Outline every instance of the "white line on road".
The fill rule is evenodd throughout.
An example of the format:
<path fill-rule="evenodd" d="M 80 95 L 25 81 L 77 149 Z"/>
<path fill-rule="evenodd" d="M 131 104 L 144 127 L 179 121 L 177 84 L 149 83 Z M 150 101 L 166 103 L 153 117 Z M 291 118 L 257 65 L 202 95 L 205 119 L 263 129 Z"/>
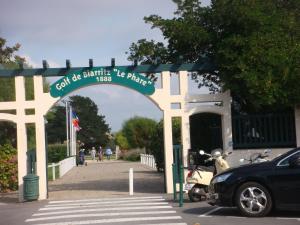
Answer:
<path fill-rule="evenodd" d="M 74 206 L 58 207 L 52 208 L 48 207 L 44 208 L 40 208 L 39 211 L 59 211 L 63 209 L 64 210 L 69 209 L 73 209 L 90 208 L 95 208 L 95 207 L 103 209 L 107 208 L 107 206 L 105 207 L 101 207 L 101 204 L 97 205 L 92 205 Z M 119 204 L 117 205 L 118 207 L 123 206 L 122 204 Z M 133 206 L 138 206 L 139 204 L 137 203 Z M 111 207 L 113 206 L 115 205 L 111 205 Z M 148 206 L 150 204 L 149 202 Z"/>
<path fill-rule="evenodd" d="M 239 219 L 246 219 L 249 217 L 235 216 L 226 216 L 226 218 L 230 218 Z"/>
<path fill-rule="evenodd" d="M 118 201 L 100 201 L 94 202 L 76 203 L 58 204 L 47 205 L 46 207 L 51 208 L 60 207 L 77 206 L 91 205 L 106 204 L 126 203 L 131 202 L 138 202 L 136 203 L 143 202 L 157 202 L 166 201 L 163 199 L 150 199 L 152 200 L 146 199 L 137 199 L 139 200 L 134 200 L 130 201 L 126 200 Z"/>
<path fill-rule="evenodd" d="M 208 215 L 210 215 L 210 214 L 219 210 L 223 208 L 224 207 L 219 207 L 215 208 L 205 213 L 198 216 L 199 217 L 212 217 Z"/>
<path fill-rule="evenodd" d="M 142 225 L 188 225 L 185 223 L 157 223 L 159 224 L 155 223 L 156 224 L 150 223 L 152 224 L 139 224 Z"/>
<path fill-rule="evenodd" d="M 276 217 L 276 219 L 289 220 L 300 220 L 300 218 L 286 217 Z"/>
<path fill-rule="evenodd" d="M 166 205 L 162 206 L 143 206 L 127 207 L 123 207 L 105 208 L 100 208 L 88 209 L 72 210 L 68 210 L 51 212 L 39 213 L 33 214 L 33 216 L 37 216 L 52 215 L 67 214 L 71 213 L 90 212 L 94 212 L 101 211 L 99 212 L 106 211 L 115 211 L 132 210 L 136 210 L 155 209 L 168 209 L 172 208 L 172 206 Z"/>
<path fill-rule="evenodd" d="M 111 201 L 118 200 L 116 201 L 122 200 L 126 200 L 143 199 L 151 199 L 164 198 L 161 196 L 149 196 L 147 197 L 134 197 L 118 198 L 104 198 L 88 199 L 72 200 L 68 200 L 54 201 L 50 201 L 49 204 L 65 203 L 80 202 L 85 202 L 102 201 Z"/>
<path fill-rule="evenodd" d="M 165 217 L 145 217 L 127 218 L 123 218 L 109 219 L 93 220 L 77 221 L 59 222 L 50 223 L 42 224 L 34 224 L 37 225 L 71 225 L 69 224 L 76 225 L 92 224 L 105 223 L 129 222 L 140 221 L 145 221 L 164 220 L 171 220 L 182 219 L 182 217 L 180 216 L 167 216 Z"/>
<path fill-rule="evenodd" d="M 5 203 L 1 203 L 0 201 L 0 206 L 3 205 L 8 205 Z"/>
<path fill-rule="evenodd" d="M 51 220 L 55 219 L 78 218 L 84 218 L 97 217 L 112 216 L 110 217 L 117 216 L 121 216 L 140 215 L 147 215 L 152 214 L 156 215 L 161 214 L 173 214 L 177 212 L 175 211 L 144 211 L 142 212 L 127 212 L 109 213 L 100 213 L 94 214 L 96 213 L 91 214 L 91 213 L 82 214 L 64 215 L 58 216 L 44 217 L 28 219 L 27 218 L 26 222 L 36 221 Z"/>
<path fill-rule="evenodd" d="M 126 203 L 118 204 L 118 206 L 138 206 L 155 205 L 168 205 L 168 202 L 144 202 L 140 203 L 141 202 L 137 203 Z M 113 206 L 115 206 L 109 203 L 101 204 L 100 202 L 99 205 L 84 206 L 82 205 L 80 206 L 85 207 L 96 207 L 101 208 L 109 206 L 109 207 Z M 51 208 L 46 205 L 45 208 Z"/>

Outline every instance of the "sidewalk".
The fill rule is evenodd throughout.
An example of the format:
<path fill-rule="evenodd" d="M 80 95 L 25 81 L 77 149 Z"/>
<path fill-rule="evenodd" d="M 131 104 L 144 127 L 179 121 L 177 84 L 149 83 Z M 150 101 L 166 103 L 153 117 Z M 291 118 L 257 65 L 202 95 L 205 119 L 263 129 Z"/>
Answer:
<path fill-rule="evenodd" d="M 95 198 L 123 197 L 129 195 L 129 169 L 133 167 L 134 179 L 134 195 L 157 194 L 164 193 L 164 175 L 137 162 L 115 161 L 114 160 L 97 162 L 98 161 L 88 161 L 88 166 L 81 166 L 75 167 L 61 178 L 54 181 L 50 181 L 48 185 L 49 191 L 49 200 L 75 199 L 90 198 Z"/>

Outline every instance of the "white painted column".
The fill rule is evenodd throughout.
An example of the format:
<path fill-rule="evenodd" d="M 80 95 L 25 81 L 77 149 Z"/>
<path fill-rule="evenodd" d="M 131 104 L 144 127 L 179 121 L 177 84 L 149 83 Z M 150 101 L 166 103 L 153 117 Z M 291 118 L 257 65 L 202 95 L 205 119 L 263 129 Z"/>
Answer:
<path fill-rule="evenodd" d="M 173 154 L 173 150 L 172 129 L 172 121 L 170 99 L 171 92 L 170 81 L 170 73 L 169 71 L 165 71 L 161 73 L 162 79 L 162 91 L 158 97 L 160 104 L 160 106 L 163 110 L 164 133 L 164 144 L 165 172 L 165 176 L 166 192 L 169 193 L 173 193 L 173 181 L 172 174 Z"/>
<path fill-rule="evenodd" d="M 23 178 L 27 173 L 27 158 L 26 154 L 27 150 L 27 137 L 25 119 L 25 86 L 24 77 L 22 76 L 16 76 L 15 79 L 16 103 L 17 102 L 16 112 L 17 118 L 17 141 L 18 163 L 18 179 L 19 199 L 20 203 L 24 200 L 23 195 L 24 191 L 23 188 Z"/>
<path fill-rule="evenodd" d="M 188 94 L 188 75 L 187 71 L 180 71 L 179 73 L 180 95 L 182 96 L 181 107 L 182 112 L 181 123 L 182 146 L 182 148 L 183 166 L 186 167 L 188 163 L 188 149 L 190 149 L 190 126 L 189 121 L 188 104 L 185 100 L 185 96 L 189 95 Z"/>
<path fill-rule="evenodd" d="M 231 100 L 230 91 L 228 91 L 223 94 L 226 95 L 226 96 L 223 102 L 223 113 L 224 111 L 222 118 L 223 144 L 223 150 L 228 151 L 232 151 L 233 147 L 232 146 L 232 127 L 231 108 Z"/>
<path fill-rule="evenodd" d="M 298 148 L 300 145 L 300 105 L 299 105 L 295 107 L 295 123 L 296 139 L 296 144 Z"/>
<path fill-rule="evenodd" d="M 166 189 L 167 193 L 173 193 L 173 182 L 172 174 L 173 154 L 173 149 L 172 130 L 172 118 L 169 113 L 164 112 L 164 147 L 165 167 L 165 177 Z"/>
<path fill-rule="evenodd" d="M 188 166 L 188 151 L 191 147 L 190 140 L 190 131 L 189 116 L 185 114 L 181 118 L 181 126 L 182 144 L 182 151 L 183 162 L 183 166 L 186 167 Z"/>
<path fill-rule="evenodd" d="M 37 170 L 37 174 L 39 177 L 39 200 L 47 199 L 47 182 L 46 171 L 47 167 L 46 162 L 46 154 L 45 131 L 45 123 L 43 113 L 44 115 L 44 110 L 42 107 L 38 107 L 44 104 L 42 103 L 43 99 L 43 81 L 42 76 L 34 76 L 34 93 L 35 99 L 37 106 L 35 109 L 36 119 L 35 125 L 36 127 L 36 150 Z"/>

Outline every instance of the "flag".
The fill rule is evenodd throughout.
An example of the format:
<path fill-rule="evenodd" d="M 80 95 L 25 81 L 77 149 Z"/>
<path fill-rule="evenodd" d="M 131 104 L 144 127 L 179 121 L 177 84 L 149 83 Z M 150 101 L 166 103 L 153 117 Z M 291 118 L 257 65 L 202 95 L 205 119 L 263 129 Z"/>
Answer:
<path fill-rule="evenodd" d="M 72 123 L 76 131 L 78 131 L 82 128 L 79 126 L 79 119 L 75 112 L 73 110 L 72 113 Z"/>

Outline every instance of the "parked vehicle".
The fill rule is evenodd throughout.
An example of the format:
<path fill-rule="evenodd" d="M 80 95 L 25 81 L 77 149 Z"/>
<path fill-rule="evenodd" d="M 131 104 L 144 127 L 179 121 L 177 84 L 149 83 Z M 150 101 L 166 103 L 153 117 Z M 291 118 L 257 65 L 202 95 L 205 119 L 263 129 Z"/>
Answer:
<path fill-rule="evenodd" d="M 208 161 L 212 161 L 214 165 L 210 167 L 197 165 L 191 170 L 189 172 L 187 176 L 186 181 L 185 190 L 189 192 L 188 193 L 189 199 L 193 202 L 201 201 L 202 200 L 206 200 L 208 192 L 208 187 L 212 178 L 213 178 L 214 174 L 217 174 L 224 171 L 230 167 L 225 159 L 230 153 L 226 153 L 222 154 L 220 149 L 215 149 L 217 150 L 213 150 L 211 154 L 206 153 L 202 150 L 198 151 L 201 156 L 208 156 L 207 160 L 206 158 L 206 162 Z"/>
<path fill-rule="evenodd" d="M 271 150 L 272 149 L 268 149 L 264 150 L 261 154 L 261 152 L 254 153 L 250 155 L 249 159 L 245 158 L 240 159 L 240 161 L 241 163 L 248 162 L 251 164 L 254 163 L 258 163 L 262 162 L 269 161 L 269 157 Z"/>
<path fill-rule="evenodd" d="M 213 177 L 209 188 L 210 196 L 209 203 L 213 205 L 226 206 L 231 207 L 236 206 L 243 215 L 250 217 L 259 217 L 267 215 L 273 208 L 289 210 L 300 210 L 300 148 L 296 148 L 269 161 L 241 166 L 236 168 L 232 168 L 224 172 Z"/>

